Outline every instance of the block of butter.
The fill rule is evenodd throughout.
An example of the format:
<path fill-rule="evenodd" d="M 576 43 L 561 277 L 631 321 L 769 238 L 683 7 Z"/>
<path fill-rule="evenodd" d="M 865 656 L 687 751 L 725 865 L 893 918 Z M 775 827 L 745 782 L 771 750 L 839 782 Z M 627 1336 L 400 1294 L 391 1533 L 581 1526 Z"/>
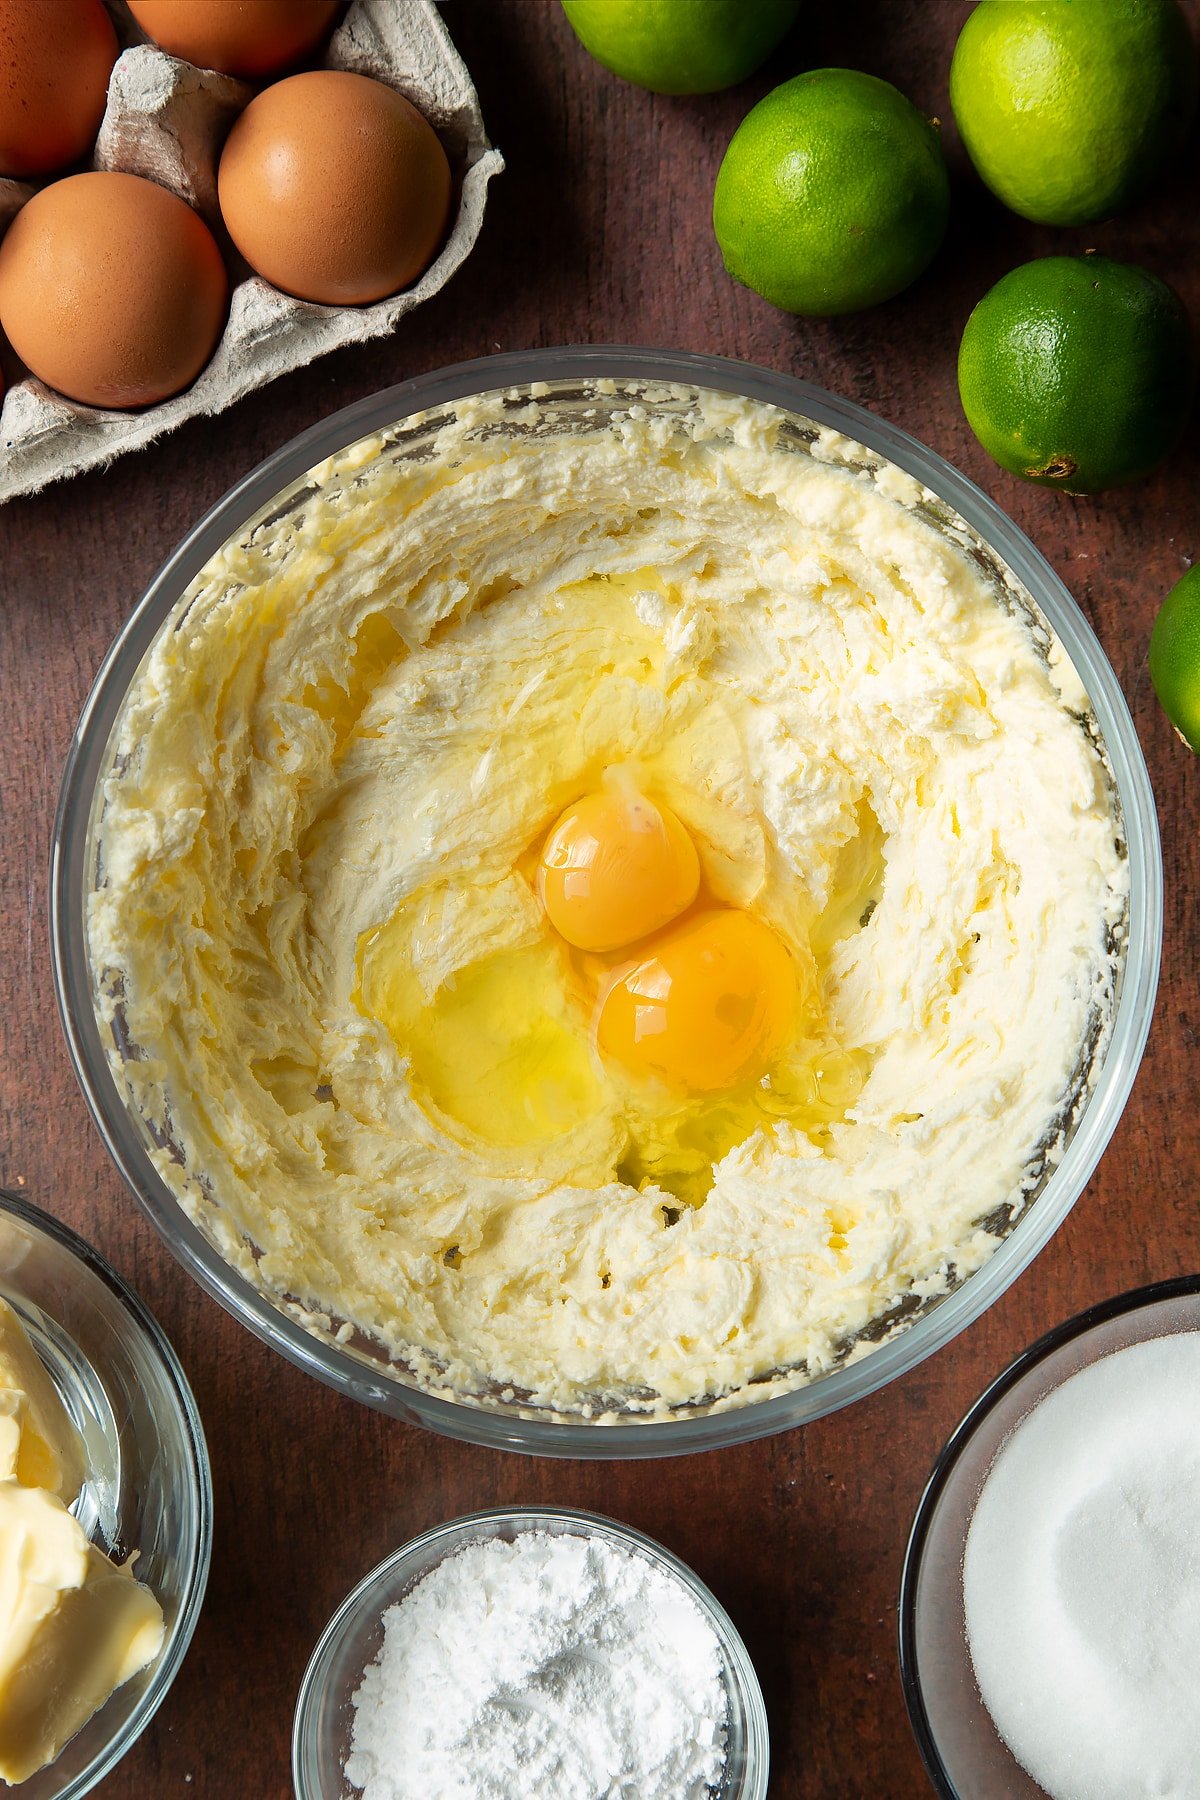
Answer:
<path fill-rule="evenodd" d="M 25 1395 L 18 1391 L 0 1389 L 0 1480 L 18 1479 L 23 1462 L 28 1469 L 28 1458 L 23 1458 L 23 1446 L 29 1442 L 28 1403 Z"/>
<path fill-rule="evenodd" d="M 82 1442 L 50 1376 L 34 1348 L 14 1307 L 0 1298 L 0 1478 L 11 1476 L 26 1486 L 44 1488 L 69 1505 L 76 1499 L 84 1482 L 85 1464 Z"/>
<path fill-rule="evenodd" d="M 163 1613 L 152 1592 L 134 1580 L 130 1564 L 117 1566 L 96 1549 L 68 1508 L 82 1489 L 86 1469 L 83 1442 L 14 1308 L 0 1298 L 0 1781 L 17 1784 L 48 1763 L 114 1690 L 156 1657 L 163 1641 Z"/>
<path fill-rule="evenodd" d="M 75 1518 L 51 1492 L 0 1480 L 0 1780 L 17 1784 L 47 1764 L 115 1689 L 151 1663 L 163 1642 L 163 1613 L 151 1591 L 134 1580 L 130 1565 L 116 1566 L 91 1544 Z"/>

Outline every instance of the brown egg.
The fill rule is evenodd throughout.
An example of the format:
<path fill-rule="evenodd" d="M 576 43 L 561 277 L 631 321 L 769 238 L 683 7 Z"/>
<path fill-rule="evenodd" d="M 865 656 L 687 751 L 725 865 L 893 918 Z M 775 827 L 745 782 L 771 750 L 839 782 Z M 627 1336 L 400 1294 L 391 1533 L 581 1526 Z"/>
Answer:
<path fill-rule="evenodd" d="M 228 297 L 228 281 L 217 243 L 201 219 L 181 200 L 149 180 L 121 173 L 84 173 L 56 182 L 36 193 L 17 214 L 0 245 L 0 324 L 15 352 L 34 374 L 69 398 L 95 406 L 132 409 L 165 399 L 191 383 L 210 357 L 222 330 Z"/>
<path fill-rule="evenodd" d="M 116 33 L 100 0 L 0 0 L 0 175 L 19 177 L 44 174 L 78 160 L 92 147 L 103 115 L 108 79 L 118 52 Z"/>
<path fill-rule="evenodd" d="M 260 79 L 285 68 L 310 53 L 327 33 L 338 10 L 338 0 L 128 0 L 130 11 L 147 36 L 167 52 L 198 65 L 249 79 Z"/>
<path fill-rule="evenodd" d="M 314 71 L 283 80 L 255 97 L 234 125 L 221 158 L 218 179 L 220 208 L 232 239 L 250 265 L 276 287 L 300 298 L 332 305 L 355 305 L 377 300 L 411 284 L 429 264 L 440 245 L 450 208 L 451 178 L 447 156 L 429 123 L 401 94 L 369 77 L 337 71 Z"/>

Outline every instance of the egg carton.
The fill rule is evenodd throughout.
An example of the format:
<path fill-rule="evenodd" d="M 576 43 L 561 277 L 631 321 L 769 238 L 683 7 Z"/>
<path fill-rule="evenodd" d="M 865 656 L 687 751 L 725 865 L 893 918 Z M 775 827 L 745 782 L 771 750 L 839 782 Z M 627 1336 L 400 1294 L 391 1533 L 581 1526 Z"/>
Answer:
<path fill-rule="evenodd" d="M 71 402 L 31 376 L 12 385 L 0 412 L 0 502 L 27 494 L 147 444 L 191 418 L 221 412 L 250 391 L 340 346 L 386 336 L 403 316 L 438 292 L 463 262 L 481 230 L 488 183 L 504 166 L 502 155 L 488 143 L 476 91 L 432 0 L 354 0 L 328 46 L 323 66 L 374 76 L 405 95 L 433 125 L 450 159 L 459 204 L 441 253 L 412 288 L 362 307 L 333 307 L 296 300 L 252 273 L 238 280 L 242 264 L 220 225 L 215 178 L 220 150 L 229 129 L 256 89 L 230 77 L 198 68 L 144 43 L 125 49 L 116 61 L 92 167 L 146 176 L 188 201 L 218 233 L 233 282 L 228 322 L 212 358 L 190 388 L 163 403 L 131 413 Z M 0 179 L 0 234 L 34 189 L 23 183 Z M 130 34 L 128 17 L 114 14 L 118 30 Z"/>

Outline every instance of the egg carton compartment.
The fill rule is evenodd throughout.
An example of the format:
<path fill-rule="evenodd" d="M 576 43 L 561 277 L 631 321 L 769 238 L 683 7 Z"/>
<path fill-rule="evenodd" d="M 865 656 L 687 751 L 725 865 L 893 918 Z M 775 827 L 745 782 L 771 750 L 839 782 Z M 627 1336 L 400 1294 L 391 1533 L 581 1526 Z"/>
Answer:
<path fill-rule="evenodd" d="M 247 393 L 337 347 L 387 335 L 407 313 L 439 292 L 465 259 L 481 230 L 488 183 L 504 166 L 502 155 L 488 141 L 475 89 L 432 0 L 354 0 L 328 44 L 321 66 L 372 76 L 400 92 L 419 109 L 436 131 L 450 160 L 457 204 L 441 251 L 415 284 L 383 300 L 358 307 L 334 307 L 297 300 L 250 272 L 230 244 L 217 208 L 216 168 L 224 141 L 236 117 L 259 89 L 139 43 L 123 50 L 112 71 L 107 105 L 91 166 L 148 177 L 192 205 L 215 231 L 226 262 L 232 288 L 228 320 L 213 356 L 190 387 L 165 402 L 133 412 L 94 408 L 66 399 L 29 375 L 8 389 L 0 416 L 0 502 L 37 491 L 51 482 L 107 463 L 119 454 L 148 444 L 190 418 L 221 412 Z M 26 183 L 0 179 L 0 234 L 34 189 Z M 113 12 L 119 35 L 130 37 L 129 16 Z"/>

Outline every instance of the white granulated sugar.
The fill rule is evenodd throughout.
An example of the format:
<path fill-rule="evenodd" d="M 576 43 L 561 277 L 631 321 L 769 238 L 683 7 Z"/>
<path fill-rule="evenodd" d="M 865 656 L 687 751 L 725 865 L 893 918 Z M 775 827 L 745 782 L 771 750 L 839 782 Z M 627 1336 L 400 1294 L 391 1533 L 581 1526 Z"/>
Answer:
<path fill-rule="evenodd" d="M 371 1800 L 706 1800 L 719 1786 L 725 1758 L 727 1699 L 720 1645 L 711 1625 L 681 1584 L 645 1557 L 594 1537 L 531 1530 L 508 1542 L 492 1540 L 467 1545 L 437 1565 L 383 1617 L 384 1643 L 353 1698 L 354 1721 L 345 1777 Z"/>
<path fill-rule="evenodd" d="M 1057 1388 L 1030 1413 L 1003 1446 L 983 1487 L 966 1540 L 963 1575 L 967 1635 L 981 1697 L 1013 1755 L 1054 1800 L 1200 1800 L 1200 1333 L 1188 1332 L 1140 1343 L 1104 1357 Z"/>

